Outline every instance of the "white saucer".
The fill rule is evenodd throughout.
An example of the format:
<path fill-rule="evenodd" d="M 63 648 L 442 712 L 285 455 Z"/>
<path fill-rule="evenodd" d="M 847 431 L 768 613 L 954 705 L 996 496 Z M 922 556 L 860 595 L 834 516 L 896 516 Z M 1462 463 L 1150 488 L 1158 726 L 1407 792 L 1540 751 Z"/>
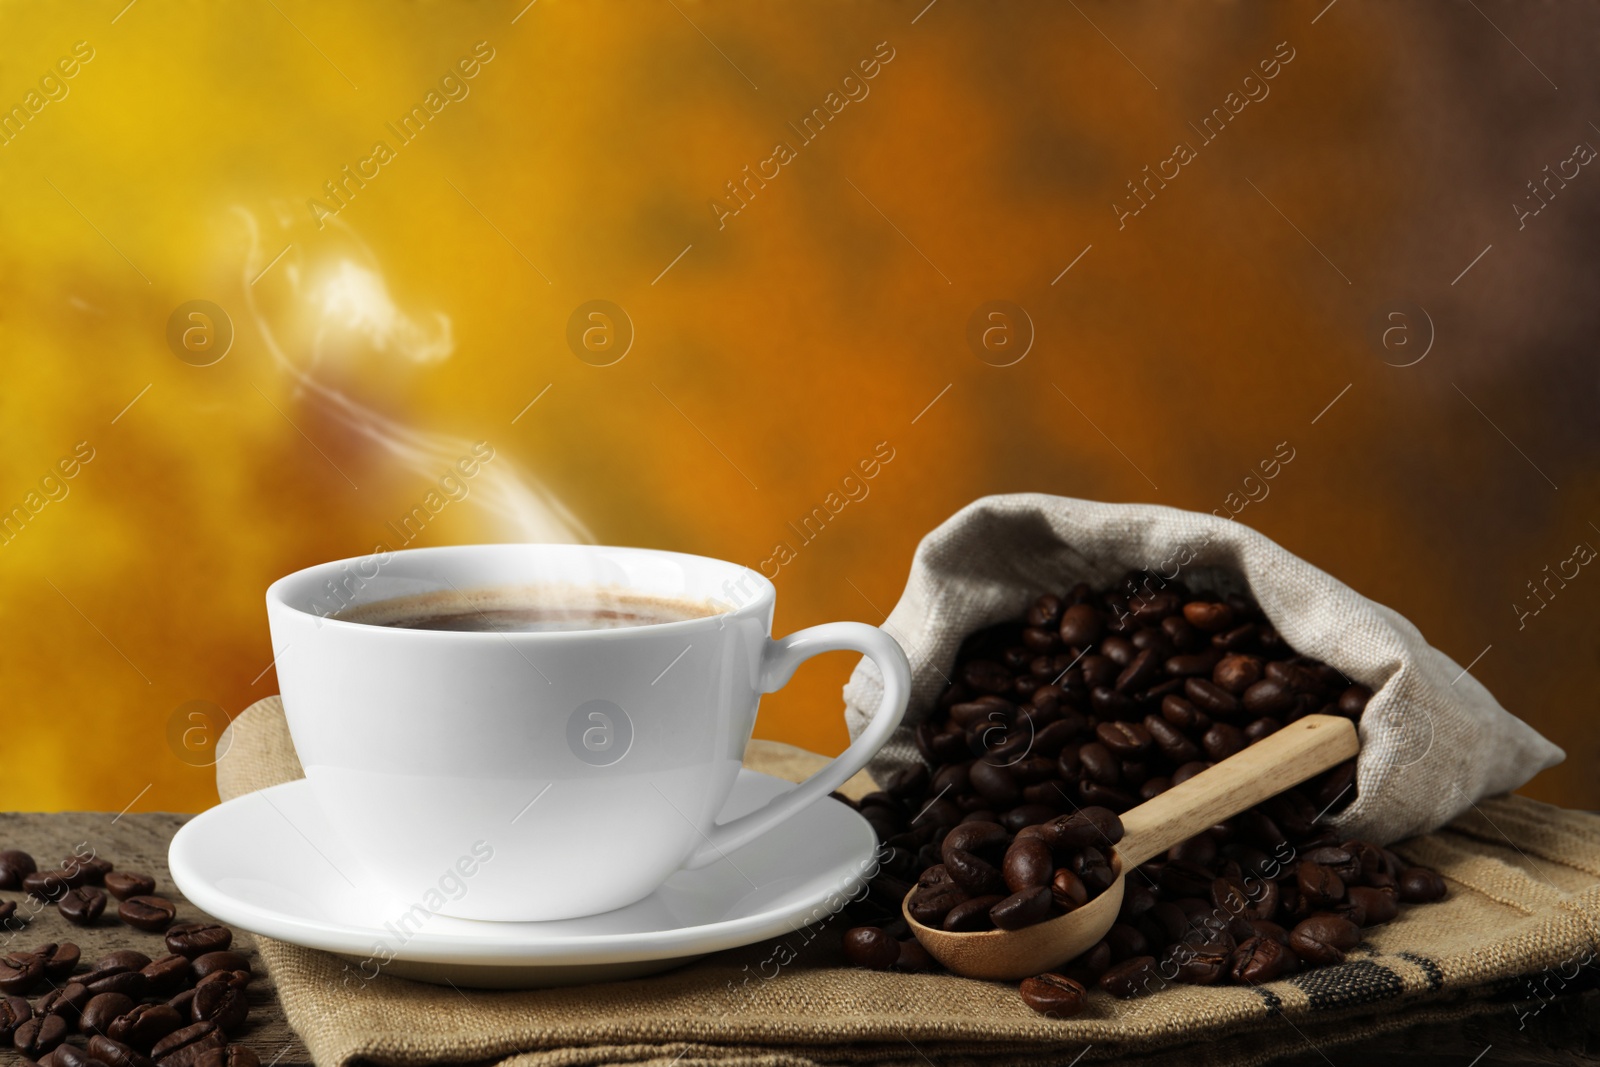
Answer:
<path fill-rule="evenodd" d="M 350 970 L 370 976 L 380 968 L 376 950 L 394 953 L 380 972 L 423 981 L 490 988 L 541 986 L 620 979 L 666 970 L 713 952 L 792 932 L 831 913 L 871 875 L 876 836 L 863 818 L 842 803 L 826 797 L 757 840 L 698 870 L 677 872 L 648 899 L 610 913 L 553 922 L 482 922 L 429 914 L 417 921 L 412 903 L 358 887 L 334 865 L 351 871 L 348 855 L 323 820 L 304 779 L 240 797 L 198 815 L 177 832 L 168 860 L 175 884 L 193 904 L 218 920 L 279 940 L 328 951 L 355 961 Z M 743 769 L 719 822 L 752 811 L 793 784 Z M 395 925 L 410 911 L 414 921 Z"/>

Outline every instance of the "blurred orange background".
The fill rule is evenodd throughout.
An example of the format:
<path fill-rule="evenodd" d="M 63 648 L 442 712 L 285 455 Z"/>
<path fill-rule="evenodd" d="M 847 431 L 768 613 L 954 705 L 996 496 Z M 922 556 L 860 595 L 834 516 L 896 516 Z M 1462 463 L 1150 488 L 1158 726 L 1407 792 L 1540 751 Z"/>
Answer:
<path fill-rule="evenodd" d="M 261 600 L 270 580 L 310 563 L 372 551 L 475 441 L 495 449 L 484 476 L 427 513 L 417 544 L 581 538 L 698 552 L 761 566 L 782 542 L 796 549 L 778 571 L 780 632 L 839 617 L 882 621 L 922 535 L 978 495 L 1025 490 L 1214 510 L 1285 440 L 1297 457 L 1238 517 L 1403 615 L 1569 753 L 1525 792 L 1595 809 L 1600 575 L 1531 590 L 1583 542 L 1600 545 L 1594 406 L 1600 176 L 1574 160 L 1599 139 L 1592 7 L 1430 4 L 845 4 L 612 3 L 203 5 L 111 2 L 0 11 L 0 128 L 0 359 L 6 361 L 0 506 L 15 511 L 4 540 L 0 809 L 198 810 L 217 801 L 211 770 L 172 741 L 196 705 L 234 714 L 276 689 Z M 854 661 L 840 654 L 810 667 L 764 706 L 757 734 L 835 753 L 846 743 L 838 692 Z M 866 458 L 893 456 L 812 544 L 790 530 Z"/>

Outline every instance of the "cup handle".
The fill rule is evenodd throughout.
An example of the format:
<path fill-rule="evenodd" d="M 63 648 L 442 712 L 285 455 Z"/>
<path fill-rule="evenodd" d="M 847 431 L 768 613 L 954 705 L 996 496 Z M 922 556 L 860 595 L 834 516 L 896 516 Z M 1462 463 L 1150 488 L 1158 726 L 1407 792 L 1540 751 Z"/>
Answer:
<path fill-rule="evenodd" d="M 878 628 L 858 622 L 837 622 L 807 628 L 765 644 L 760 679 L 762 692 L 774 692 L 788 682 L 801 662 L 820 653 L 853 649 L 873 659 L 883 677 L 883 693 L 879 708 L 865 731 L 841 755 L 793 789 L 755 811 L 710 828 L 702 845 L 683 866 L 691 870 L 724 858 L 726 854 L 761 835 L 840 786 L 868 763 L 899 725 L 906 710 L 911 684 L 909 661 L 898 643 Z"/>

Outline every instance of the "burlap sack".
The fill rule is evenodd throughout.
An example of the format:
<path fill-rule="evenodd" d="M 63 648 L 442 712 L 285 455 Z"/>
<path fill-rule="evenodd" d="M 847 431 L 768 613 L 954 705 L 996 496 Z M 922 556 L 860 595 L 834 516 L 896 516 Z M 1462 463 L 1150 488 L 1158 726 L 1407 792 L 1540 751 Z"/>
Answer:
<path fill-rule="evenodd" d="M 1564 758 L 1562 751 L 1498 704 L 1493 695 L 1451 658 L 1429 645 L 1412 624 L 1235 520 L 1153 505 L 1117 505 L 1039 494 L 985 497 L 964 508 L 924 538 L 915 554 L 904 592 L 882 627 L 904 646 L 913 670 L 912 698 L 904 724 L 870 767 L 877 775 L 919 759 L 912 732 L 945 685 L 960 643 L 972 631 L 1020 616 L 1041 591 L 1064 591 L 1080 581 L 1105 589 L 1131 570 L 1146 569 L 1162 580 L 1179 579 L 1195 591 L 1249 592 L 1293 649 L 1334 666 L 1375 693 L 1361 719 L 1356 801 L 1328 822 L 1346 835 L 1386 843 L 1441 827 L 1483 797 L 1508 792 Z M 882 682 L 874 666 L 864 659 L 844 690 L 851 737 L 859 735 L 878 706 Z"/>
<path fill-rule="evenodd" d="M 815 1067 L 830 1064 L 1032 1067 L 1131 1061 L 1161 1067 L 1241 1067 L 1431 1021 L 1454 1020 L 1524 1001 L 1526 1014 L 1564 987 L 1600 941 L 1600 819 L 1509 797 L 1485 801 L 1444 831 L 1397 846 L 1400 853 L 1445 875 L 1451 895 L 1443 903 L 1406 909 L 1397 921 L 1371 930 L 1347 963 L 1255 988 L 1173 986 L 1141 1001 L 1119 1001 L 1096 993 L 1084 1015 L 1063 1022 L 1038 1016 L 1023 1005 L 1012 987 L 949 976 L 874 973 L 840 966 L 837 919 L 653 978 L 576 988 L 494 993 L 419 984 L 383 975 L 352 991 L 342 981 L 344 960 L 258 936 L 259 954 L 274 979 L 286 1016 L 321 1067 L 363 1062 L 400 1065 L 499 1062 L 516 1067 L 632 1063 L 682 1067 Z M 278 699 L 273 696 L 246 710 L 230 728 L 217 773 L 224 800 L 301 776 Z M 822 757 L 754 742 L 747 764 L 797 780 L 815 770 Z"/>

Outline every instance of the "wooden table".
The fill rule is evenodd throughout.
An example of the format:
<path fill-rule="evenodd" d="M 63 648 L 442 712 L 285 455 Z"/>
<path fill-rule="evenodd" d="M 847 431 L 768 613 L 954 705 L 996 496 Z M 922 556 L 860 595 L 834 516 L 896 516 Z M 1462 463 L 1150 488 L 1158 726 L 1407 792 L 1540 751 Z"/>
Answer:
<path fill-rule="evenodd" d="M 1591 968 L 1579 974 L 1564 993 L 1534 1014 L 1511 1006 L 1452 1025 L 1419 1026 L 1363 1042 L 1322 1049 L 1308 1048 L 1285 1027 L 1286 1056 L 1272 1067 L 1326 1067 L 1330 1065 L 1404 1063 L 1408 1067 L 1495 1067 L 1592 1064 L 1600 1060 L 1600 975 L 1590 975 Z M 184 899 L 172 883 L 165 861 L 170 838 L 189 816 L 151 813 L 116 816 L 94 813 L 0 814 L 0 848 L 20 848 L 32 854 L 42 867 L 53 864 L 85 845 L 123 870 L 146 872 L 158 879 L 157 893 L 179 905 L 178 922 L 209 918 Z M 86 964 L 116 949 L 134 948 L 153 958 L 166 954 L 162 936 L 128 928 L 113 917 L 89 928 L 71 926 L 51 906 L 40 909 L 24 930 L 4 933 L 5 951 L 26 950 L 40 943 L 70 941 L 79 945 Z M 263 1064 L 272 1067 L 310 1067 L 309 1052 L 287 1024 L 268 976 L 250 986 L 251 1009 L 248 1026 L 238 1039 L 258 1053 Z M 0 892 L 0 900 L 17 900 L 19 917 L 34 909 L 19 893 Z M 250 936 L 238 930 L 234 947 L 255 958 Z M 0 1063 L 12 1062 L 13 1054 L 0 1051 Z"/>

